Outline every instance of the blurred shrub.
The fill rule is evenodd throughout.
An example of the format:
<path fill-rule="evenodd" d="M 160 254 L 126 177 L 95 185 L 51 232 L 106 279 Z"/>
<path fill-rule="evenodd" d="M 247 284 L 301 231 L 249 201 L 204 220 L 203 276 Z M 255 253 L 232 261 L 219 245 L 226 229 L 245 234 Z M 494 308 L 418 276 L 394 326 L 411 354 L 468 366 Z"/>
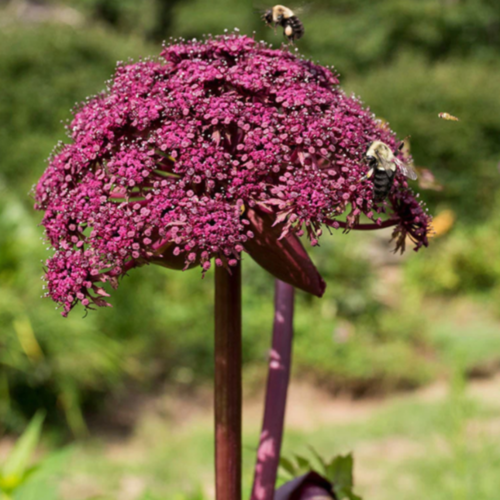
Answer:
<path fill-rule="evenodd" d="M 301 44 L 311 56 L 335 65 L 343 73 L 366 73 L 377 67 L 390 63 L 400 52 L 409 50 L 422 54 L 429 61 L 445 60 L 451 56 L 496 61 L 500 50 L 500 4 L 494 0 L 377 0 L 373 1 L 359 0 L 317 0 L 303 15 L 307 30 L 307 36 Z"/>
<path fill-rule="evenodd" d="M 418 312 L 418 298 L 406 293 L 396 309 L 382 303 L 375 295 L 374 288 L 377 283 L 377 271 L 368 260 L 373 243 L 369 236 L 354 232 L 345 236 L 335 232 L 333 238 L 325 238 L 321 247 L 313 252 L 315 261 L 328 285 L 324 297 L 320 299 L 300 295 L 295 316 L 294 367 L 298 373 L 311 375 L 325 386 L 333 390 L 348 390 L 358 395 L 417 386 L 429 380 L 435 374 L 436 366 L 422 354 L 422 347 L 431 345 L 427 335 L 427 325 Z"/>
<path fill-rule="evenodd" d="M 146 32 L 151 29 L 155 22 L 155 12 L 158 4 L 162 3 L 161 0 L 145 0 L 138 2 L 131 0 L 67 0 L 65 3 L 77 8 L 89 17 L 106 23 L 119 30 L 128 33 L 133 33 L 142 35 Z"/>
<path fill-rule="evenodd" d="M 104 26 L 110 26 L 122 33 L 131 33 L 159 42 L 167 39 L 171 36 L 182 36 L 186 38 L 198 37 L 203 34 L 214 33 L 220 33 L 224 28 L 231 29 L 237 27 L 248 33 L 262 25 L 258 12 L 259 8 L 254 8 L 250 0 L 213 0 L 209 2 L 201 0 L 144 0 L 140 2 L 133 0 L 68 0 L 64 2 L 78 9 L 91 18 L 102 22 Z"/>
<path fill-rule="evenodd" d="M 70 0 L 66 2 L 81 10 L 90 17 L 107 24 L 119 31 L 125 33 L 132 33 L 156 40 L 161 41 L 167 37 L 174 21 L 174 9 L 180 0 L 143 0 L 139 3 L 135 0 Z M 188 0 L 184 0 L 183 4 L 189 4 Z"/>
<path fill-rule="evenodd" d="M 5 236 L 0 243 L 0 323 L 2 327 L 0 339 L 0 376 L 4 379 L 5 395 L 8 405 L 4 405 L 3 423 L 9 428 L 20 428 L 24 423 L 24 415 L 32 414 L 37 408 L 44 407 L 50 410 L 48 419 L 55 417 L 60 409 L 65 412 L 74 431 L 78 433 L 84 430 L 79 408 L 80 392 L 86 389 L 104 390 L 114 382 L 123 365 L 121 345 L 99 332 L 93 320 L 82 322 L 76 317 L 63 322 L 52 305 L 40 298 L 42 291 L 40 276 L 42 269 L 40 261 L 44 253 L 39 237 L 41 233 L 31 213 L 12 195 L 1 190 L 0 211 L 0 231 Z"/>
<path fill-rule="evenodd" d="M 467 293 L 479 294 L 491 291 L 500 287 L 500 262 L 496 256 L 500 254 L 500 199 L 496 197 L 490 216 L 484 223 L 476 227 L 462 226 L 457 228 L 451 232 L 450 237 L 436 241 L 423 258 L 408 263 L 407 273 L 409 279 L 414 286 L 429 294 L 452 295 Z"/>
<path fill-rule="evenodd" d="M 212 0 L 208 2 L 204 0 L 190 0 L 189 3 L 180 2 L 175 9 L 175 21 L 171 26 L 171 35 L 175 37 L 181 36 L 188 39 L 206 34 L 220 34 L 227 30 L 231 31 L 236 27 L 243 33 L 250 35 L 255 30 L 260 34 L 270 35 L 272 31 L 265 27 L 260 17 L 260 11 L 269 7 L 270 3 L 247 0 Z M 281 43 L 282 39 L 277 38 Z"/>
<path fill-rule="evenodd" d="M 102 29 L 86 27 L 83 33 L 68 27 L 46 25 L 26 27 L 10 25 L 0 31 L 0 73 L 2 77 L 2 91 L 0 95 L 0 120 L 9 126 L 0 127 L 1 174 L 8 187 L 24 195 L 44 168 L 44 161 L 58 140 L 65 139 L 64 128 L 60 123 L 70 118 L 69 110 L 88 95 L 97 93 L 105 87 L 104 81 L 114 72 L 117 60 L 148 54 L 150 50 L 139 39 L 108 34 Z"/>

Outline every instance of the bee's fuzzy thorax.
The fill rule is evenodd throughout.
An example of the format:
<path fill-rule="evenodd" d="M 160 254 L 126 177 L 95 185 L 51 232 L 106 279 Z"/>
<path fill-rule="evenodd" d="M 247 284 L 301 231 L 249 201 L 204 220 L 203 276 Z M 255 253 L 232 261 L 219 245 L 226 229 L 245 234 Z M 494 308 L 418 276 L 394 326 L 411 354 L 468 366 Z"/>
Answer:
<path fill-rule="evenodd" d="M 272 9 L 273 15 L 273 19 L 275 22 L 279 22 L 280 15 L 283 19 L 287 19 L 293 16 L 294 16 L 294 12 L 290 9 L 282 5 L 275 5 Z"/>

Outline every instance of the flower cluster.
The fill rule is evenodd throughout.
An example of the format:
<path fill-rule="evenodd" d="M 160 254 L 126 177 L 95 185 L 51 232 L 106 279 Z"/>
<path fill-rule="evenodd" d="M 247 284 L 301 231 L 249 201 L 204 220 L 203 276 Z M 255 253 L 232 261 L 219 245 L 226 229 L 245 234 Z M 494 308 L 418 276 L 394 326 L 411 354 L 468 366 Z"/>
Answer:
<path fill-rule="evenodd" d="M 42 223 L 55 253 L 47 262 L 48 294 L 68 312 L 79 300 L 85 305 L 105 305 L 103 282 L 116 286 L 118 277 L 132 267 L 151 262 L 182 270 L 199 265 L 205 272 L 214 260 L 216 265 L 234 266 L 256 235 L 255 216 L 270 217 L 283 237 L 307 234 L 314 246 L 326 221 L 335 227 L 355 227 L 362 213 L 380 225 L 380 212 L 386 212 L 393 219 L 400 248 L 408 234 L 418 246 L 427 245 L 429 218 L 399 173 L 387 203 L 374 205 L 371 182 L 358 182 L 367 170 L 362 158 L 368 142 L 378 138 L 396 150 L 398 140 L 355 98 L 346 96 L 338 86 L 337 76 L 328 69 L 299 58 L 287 49 L 275 50 L 248 37 L 231 34 L 205 40 L 178 43 L 165 47 L 160 58 L 119 65 L 106 91 L 80 105 L 69 128 L 71 143 L 63 146 L 50 158 L 49 166 L 36 187 L 36 207 L 46 212 Z M 348 210 L 347 220 L 340 218 Z"/>

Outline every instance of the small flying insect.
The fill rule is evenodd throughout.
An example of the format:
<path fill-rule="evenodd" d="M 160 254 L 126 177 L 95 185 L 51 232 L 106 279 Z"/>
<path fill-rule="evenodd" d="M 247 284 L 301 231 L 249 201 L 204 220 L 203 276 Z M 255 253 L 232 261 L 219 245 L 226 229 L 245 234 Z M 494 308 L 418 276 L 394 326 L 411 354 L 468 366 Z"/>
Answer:
<path fill-rule="evenodd" d="M 458 121 L 460 120 L 456 117 L 448 113 L 444 112 L 438 114 L 439 118 L 450 121 Z"/>
<path fill-rule="evenodd" d="M 404 140 L 400 145 L 395 155 L 389 146 L 381 141 L 374 141 L 369 144 L 365 154 L 365 159 L 370 169 L 366 175 L 361 180 L 370 179 L 373 175 L 374 193 L 374 201 L 382 201 L 387 197 L 391 190 L 397 169 L 404 175 L 412 180 L 417 180 L 417 175 L 412 166 L 398 159 L 396 155 L 400 152 L 404 146 Z"/>
<path fill-rule="evenodd" d="M 413 167 L 416 172 L 418 176 L 418 184 L 419 188 L 426 190 L 442 191 L 445 188 L 438 181 L 435 177 L 431 170 L 424 167 L 420 167 L 413 165 Z M 409 137 L 408 137 L 403 141 L 404 145 L 399 147 L 399 151 L 405 155 L 403 156 L 410 156 L 410 146 Z"/>
<path fill-rule="evenodd" d="M 275 6 L 265 11 L 262 17 L 268 26 L 275 27 L 280 25 L 283 29 L 283 35 L 292 43 L 296 40 L 300 39 L 304 34 L 305 30 L 303 24 L 292 10 L 282 5 L 275 5 Z"/>

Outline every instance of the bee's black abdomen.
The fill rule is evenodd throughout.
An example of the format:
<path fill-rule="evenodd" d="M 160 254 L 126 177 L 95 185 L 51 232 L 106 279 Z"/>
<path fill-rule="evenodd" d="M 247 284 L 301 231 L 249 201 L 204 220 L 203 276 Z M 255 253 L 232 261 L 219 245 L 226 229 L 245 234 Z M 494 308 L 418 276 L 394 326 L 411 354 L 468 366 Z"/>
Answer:
<path fill-rule="evenodd" d="M 292 33 L 288 38 L 293 41 L 293 40 L 297 40 L 301 38 L 304 34 L 305 30 L 303 25 L 301 21 L 296 16 L 292 16 L 283 20 L 282 25 L 286 33 L 287 26 L 291 27 Z"/>
<path fill-rule="evenodd" d="M 302 23 L 296 16 L 292 16 L 289 20 L 294 31 L 294 37 L 295 39 L 299 39 L 304 35 L 305 31 L 304 27 Z"/>
<path fill-rule="evenodd" d="M 395 172 L 391 170 L 384 170 L 376 169 L 374 174 L 373 181 L 374 189 L 373 187 L 374 199 L 376 201 L 383 201 L 387 197 L 391 190 L 395 176 Z"/>

